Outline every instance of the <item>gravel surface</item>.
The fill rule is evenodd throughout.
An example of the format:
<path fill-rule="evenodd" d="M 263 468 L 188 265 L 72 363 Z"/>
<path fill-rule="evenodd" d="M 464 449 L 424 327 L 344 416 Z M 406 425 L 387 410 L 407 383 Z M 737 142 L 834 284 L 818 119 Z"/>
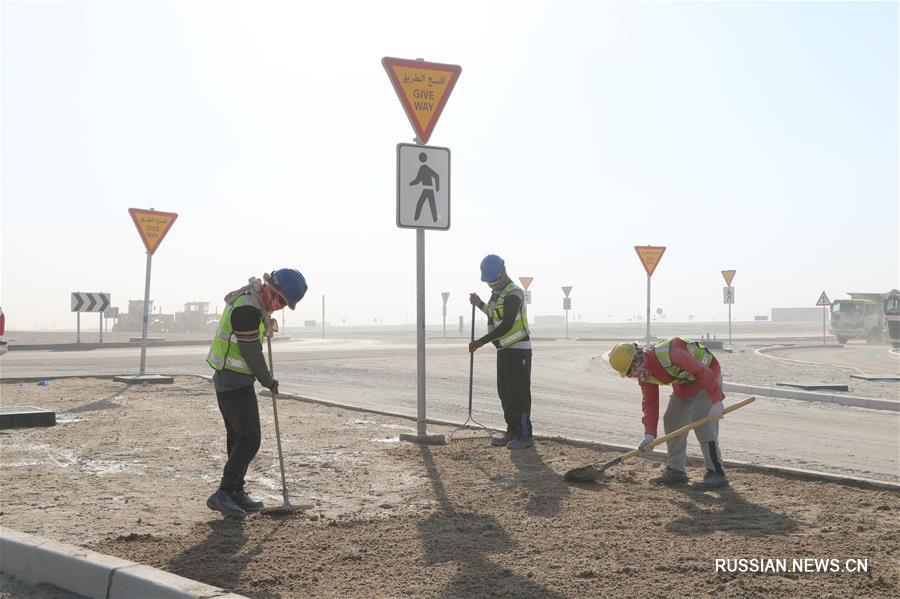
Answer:
<path fill-rule="evenodd" d="M 569 468 L 614 457 L 612 452 L 550 441 L 520 452 L 490 448 L 484 437 L 455 440 L 444 446 L 420 447 L 398 442 L 397 434 L 412 430 L 408 420 L 290 401 L 279 402 L 290 498 L 317 505 L 307 514 L 284 517 L 257 515 L 243 522 L 224 520 L 203 505 L 216 485 L 224 454 L 224 434 L 211 385 L 202 379 L 180 376 L 174 385 L 126 386 L 104 380 L 68 379 L 49 386 L 3 385 L 3 404 L 23 403 L 40 392 L 41 405 L 58 411 L 59 424 L 54 428 L 7 430 L 0 434 L 3 525 L 144 563 L 252 597 L 443 596 L 581 597 L 586 595 L 755 597 L 761 594 L 888 597 L 900 595 L 900 493 L 731 469 L 732 488 L 719 492 L 650 487 L 645 480 L 659 471 L 659 462 L 638 460 L 614 467 L 609 478 L 596 484 L 566 485 L 560 477 Z M 797 558 L 868 559 L 868 573 L 715 573 L 716 558 Z M 250 492 L 274 506 L 282 503 L 269 399 L 260 397 L 264 444 L 248 475 Z M 695 480 L 703 471 L 694 463 L 690 473 Z"/>

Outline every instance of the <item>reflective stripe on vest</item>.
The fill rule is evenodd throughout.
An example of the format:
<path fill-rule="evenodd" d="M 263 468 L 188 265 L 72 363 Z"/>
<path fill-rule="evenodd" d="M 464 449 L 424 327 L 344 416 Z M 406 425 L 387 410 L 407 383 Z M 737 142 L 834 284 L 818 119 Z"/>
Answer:
<path fill-rule="evenodd" d="M 524 339 L 530 336 L 527 317 L 527 311 L 524 292 L 516 285 L 511 280 L 500 292 L 493 296 L 486 312 L 488 316 L 488 330 L 492 331 L 496 328 L 495 324 L 503 320 L 505 300 L 507 296 L 514 295 L 521 300 L 521 306 L 511 329 L 504 337 L 497 339 L 501 349 L 509 348 Z"/>
<path fill-rule="evenodd" d="M 232 304 L 226 305 L 221 316 L 215 336 L 207 357 L 207 361 L 213 369 L 218 370 L 225 369 L 242 374 L 253 375 L 253 373 L 241 355 L 238 342 L 233 339 L 233 329 L 231 321 L 232 311 L 236 308 L 249 305 L 259 310 L 261 315 L 264 313 L 260 304 L 254 300 L 250 294 L 245 294 L 238 297 Z M 259 340 L 261 344 L 265 334 L 265 326 L 261 321 L 259 329 Z"/>
<path fill-rule="evenodd" d="M 672 339 L 657 343 L 653 346 L 654 354 L 662 367 L 666 372 L 676 379 L 676 382 L 685 383 L 694 381 L 694 376 L 690 373 L 674 365 L 671 360 L 670 349 Z M 705 366 L 709 367 L 714 358 L 713 354 L 704 346 L 700 343 L 683 341 L 689 353 L 696 359 Z"/>

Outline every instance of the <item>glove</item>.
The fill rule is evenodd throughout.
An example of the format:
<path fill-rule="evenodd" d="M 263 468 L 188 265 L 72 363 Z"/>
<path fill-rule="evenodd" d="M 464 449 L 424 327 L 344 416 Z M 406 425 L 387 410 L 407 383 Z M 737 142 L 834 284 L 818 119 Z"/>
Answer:
<path fill-rule="evenodd" d="M 709 416 L 713 422 L 717 422 L 723 418 L 724 403 L 723 401 L 719 401 L 712 404 L 709 410 Z"/>
<path fill-rule="evenodd" d="M 272 383 L 269 387 L 269 389 L 273 395 L 278 395 L 279 388 L 279 384 L 277 380 L 273 379 Z"/>
<path fill-rule="evenodd" d="M 642 454 L 647 454 L 653 450 L 647 446 L 654 441 L 655 441 L 656 437 L 650 434 L 645 434 L 643 439 L 640 443 L 638 447 Z"/>

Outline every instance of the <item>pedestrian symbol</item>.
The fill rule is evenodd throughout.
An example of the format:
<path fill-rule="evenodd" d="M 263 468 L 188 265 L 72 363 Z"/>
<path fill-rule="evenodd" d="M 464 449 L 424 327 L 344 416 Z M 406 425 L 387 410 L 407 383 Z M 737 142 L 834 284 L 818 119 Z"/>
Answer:
<path fill-rule="evenodd" d="M 397 226 L 410 228 L 449 229 L 450 223 L 450 152 L 448 148 L 407 144 L 398 144 L 397 149 L 398 178 L 397 183 Z"/>
<path fill-rule="evenodd" d="M 426 152 L 419 152 L 419 160 L 422 164 L 419 169 L 415 179 L 408 184 L 412 186 L 421 184 L 423 186 L 421 194 L 417 203 L 414 217 L 417 222 L 420 218 L 420 214 L 426 200 L 428 200 L 433 222 L 437 222 L 437 210 L 435 206 L 435 191 L 439 192 L 440 178 L 438 174 L 426 164 L 428 157 Z"/>

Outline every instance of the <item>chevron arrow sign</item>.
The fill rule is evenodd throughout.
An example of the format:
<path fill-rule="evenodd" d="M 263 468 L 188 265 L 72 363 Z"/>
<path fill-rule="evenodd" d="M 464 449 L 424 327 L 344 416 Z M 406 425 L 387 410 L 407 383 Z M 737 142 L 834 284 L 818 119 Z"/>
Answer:
<path fill-rule="evenodd" d="M 71 312 L 103 312 L 110 306 L 110 294 L 101 292 L 71 292 Z"/>

